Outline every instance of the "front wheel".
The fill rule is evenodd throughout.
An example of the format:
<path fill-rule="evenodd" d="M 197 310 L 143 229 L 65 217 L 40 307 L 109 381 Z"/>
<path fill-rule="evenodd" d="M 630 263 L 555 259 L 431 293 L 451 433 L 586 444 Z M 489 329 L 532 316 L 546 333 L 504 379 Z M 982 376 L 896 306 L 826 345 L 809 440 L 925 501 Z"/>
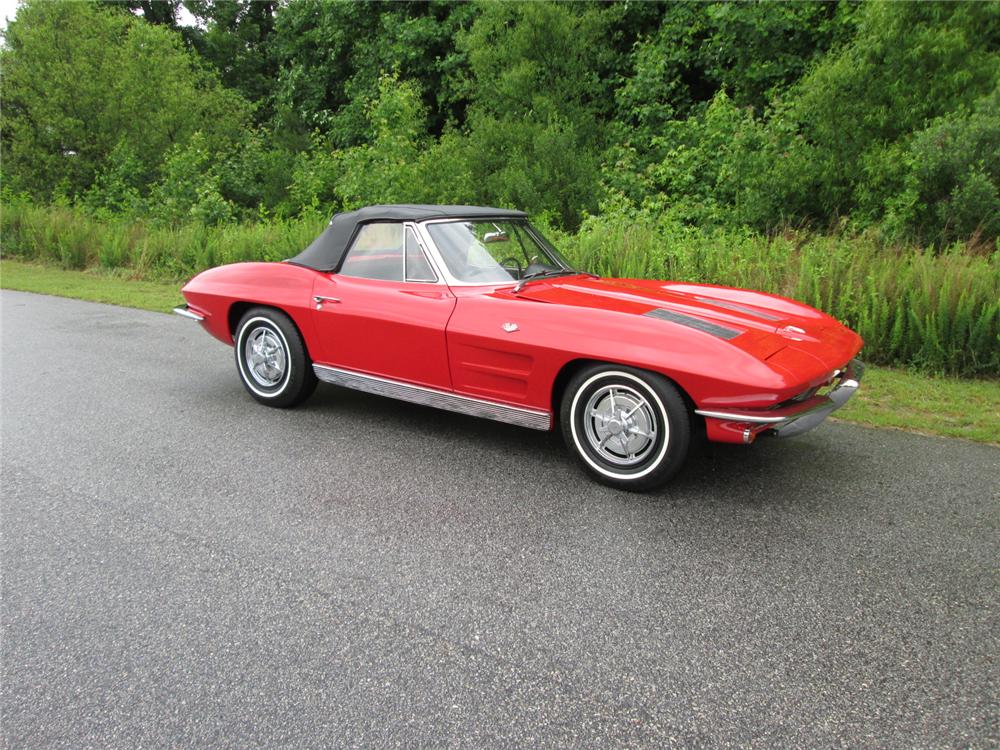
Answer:
<path fill-rule="evenodd" d="M 583 369 L 573 377 L 566 388 L 561 407 L 561 427 L 567 445 L 584 469 L 601 483 L 626 490 L 643 491 L 661 487 L 678 471 L 687 456 L 691 435 L 690 418 L 687 406 L 676 387 L 661 375 L 623 366 L 598 364 Z"/>
<path fill-rule="evenodd" d="M 292 407 L 309 397 L 316 387 L 317 381 L 299 331 L 289 317 L 282 312 L 271 308 L 256 307 L 248 311 L 239 322 L 235 343 L 235 357 L 240 378 L 250 395 L 261 403 L 278 408 Z"/>

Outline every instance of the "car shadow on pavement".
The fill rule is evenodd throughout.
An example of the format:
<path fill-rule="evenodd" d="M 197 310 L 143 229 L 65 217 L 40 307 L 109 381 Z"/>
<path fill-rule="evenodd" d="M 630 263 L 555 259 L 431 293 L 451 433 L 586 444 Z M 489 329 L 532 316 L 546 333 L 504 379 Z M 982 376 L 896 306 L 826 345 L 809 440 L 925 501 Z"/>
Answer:
<path fill-rule="evenodd" d="M 356 421 L 368 430 L 409 433 L 417 431 L 423 441 L 438 442 L 442 450 L 451 450 L 459 444 L 469 451 L 471 460 L 492 461 L 492 457 L 501 457 L 526 471 L 557 472 L 567 492 L 592 492 L 596 490 L 629 502 L 680 503 L 692 498 L 705 498 L 741 506 L 785 504 L 804 501 L 808 494 L 809 504 L 835 502 L 834 496 L 817 490 L 817 486 L 841 486 L 846 477 L 865 474 L 865 455 L 854 451 L 847 460 L 838 433 L 849 428 L 842 425 L 823 425 L 814 432 L 792 440 L 765 436 L 750 446 L 720 444 L 694 440 L 686 464 L 664 489 L 642 495 L 604 487 L 590 480 L 576 465 L 565 446 L 559 430 L 541 432 L 322 384 L 308 402 L 294 411 L 300 416 L 320 420 Z"/>

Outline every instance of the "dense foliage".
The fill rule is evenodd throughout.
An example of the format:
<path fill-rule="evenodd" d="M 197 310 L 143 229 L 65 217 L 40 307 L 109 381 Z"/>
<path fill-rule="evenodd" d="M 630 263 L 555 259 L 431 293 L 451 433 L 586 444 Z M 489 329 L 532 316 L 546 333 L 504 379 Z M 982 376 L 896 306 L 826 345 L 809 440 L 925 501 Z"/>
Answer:
<path fill-rule="evenodd" d="M 573 255 L 597 271 L 737 283 L 800 296 L 861 327 L 877 359 L 985 374 L 998 370 L 998 236 L 1000 232 L 1000 3 L 955 3 L 359 2 L 212 0 L 53 2 L 25 0 L 3 36 L 0 126 L 5 252 L 178 275 L 231 258 L 287 256 L 334 210 L 377 202 L 483 203 L 525 208 L 562 233 Z M 179 26 L 182 8 L 199 23 Z"/>
<path fill-rule="evenodd" d="M 974 237 L 991 245 L 1000 229 L 1000 3 L 463 3 L 251 2 L 244 0 L 178 0 L 167 2 L 52 3 L 28 0 L 6 31 L 3 52 L 3 179 L 5 187 L 43 202 L 64 199 L 107 211 L 177 221 L 192 217 L 219 222 L 392 200 L 460 201 L 518 205 L 573 230 L 586 215 L 612 209 L 636 216 L 668 214 L 683 224 L 771 231 L 790 226 L 879 228 L 887 239 L 941 245 Z M 197 26 L 177 27 L 181 4 L 201 22 Z"/>

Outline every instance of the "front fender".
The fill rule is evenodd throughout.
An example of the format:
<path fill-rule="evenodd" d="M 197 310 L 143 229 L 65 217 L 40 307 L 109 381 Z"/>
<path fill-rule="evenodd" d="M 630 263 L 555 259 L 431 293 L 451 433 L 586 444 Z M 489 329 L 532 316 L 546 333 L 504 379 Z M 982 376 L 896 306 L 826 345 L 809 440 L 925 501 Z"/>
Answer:
<path fill-rule="evenodd" d="M 723 406 L 737 403 L 762 408 L 783 400 L 798 383 L 739 346 L 710 334 L 649 317 L 607 310 L 556 305 L 515 299 L 501 295 L 473 295 L 460 297 L 448 326 L 448 347 L 455 390 L 477 396 L 523 404 L 535 408 L 551 408 L 551 390 L 558 374 L 575 359 L 605 361 L 658 372 L 676 382 L 698 406 Z"/>

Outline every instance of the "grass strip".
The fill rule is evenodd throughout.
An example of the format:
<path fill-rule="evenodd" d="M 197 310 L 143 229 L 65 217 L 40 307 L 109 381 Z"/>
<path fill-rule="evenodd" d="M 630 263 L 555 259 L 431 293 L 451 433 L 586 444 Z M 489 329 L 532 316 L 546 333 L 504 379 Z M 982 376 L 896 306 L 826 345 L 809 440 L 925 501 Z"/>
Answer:
<path fill-rule="evenodd" d="M 932 435 L 962 438 L 1000 446 L 1000 379 L 967 379 L 931 376 L 900 369 L 867 367 L 861 388 L 855 396 L 836 416 L 839 420 L 872 426 L 894 428 Z M 4 259 L 0 264 L 0 287 L 10 289 L 61 296 L 167 313 L 183 301 L 179 291 L 181 284 L 129 280 L 99 272 L 70 271 Z"/>
<path fill-rule="evenodd" d="M 181 284 L 176 282 L 167 283 L 127 279 L 102 272 L 78 271 L 68 271 L 48 266 L 32 264 L 6 259 L 0 262 L 0 288 L 59 296 L 160 312 L 170 312 L 172 308 L 184 302 L 180 290 Z"/>
<path fill-rule="evenodd" d="M 837 419 L 867 425 L 900 429 L 931 435 L 961 438 L 1000 446 L 1000 379 L 968 379 L 932 376 L 900 369 L 877 367 L 867 367 L 861 387 L 845 407 L 835 413 Z"/>

